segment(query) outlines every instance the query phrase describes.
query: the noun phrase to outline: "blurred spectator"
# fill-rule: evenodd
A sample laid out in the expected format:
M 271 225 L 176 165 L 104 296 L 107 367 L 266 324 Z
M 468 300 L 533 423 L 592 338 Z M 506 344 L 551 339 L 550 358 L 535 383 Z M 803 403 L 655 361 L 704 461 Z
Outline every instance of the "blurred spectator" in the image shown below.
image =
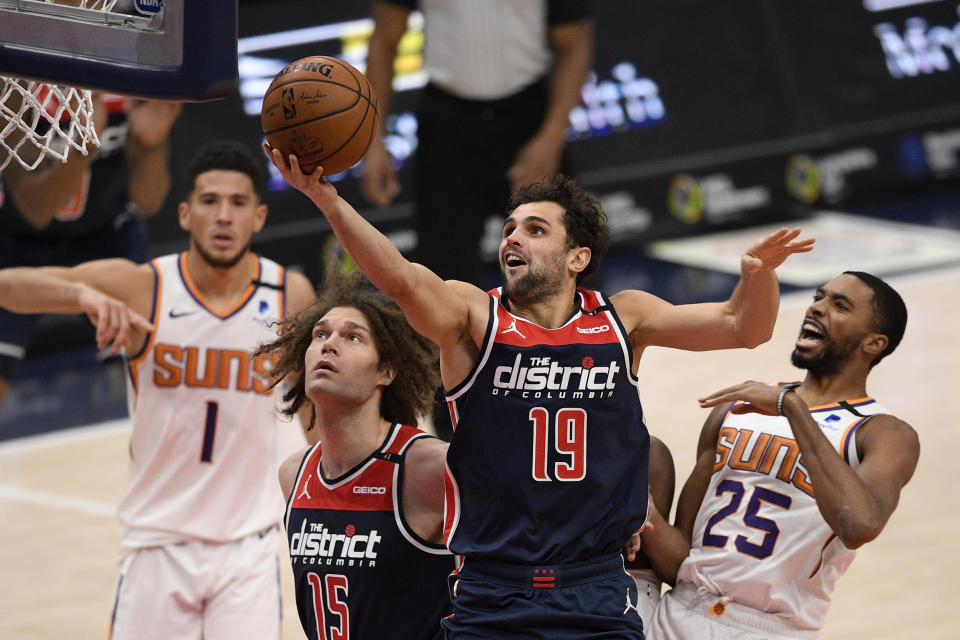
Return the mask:
M 168 165 L 168 136 L 181 110 L 181 104 L 110 96 L 94 93 L 94 118 L 102 145 L 87 156 L 73 152 L 65 163 L 51 161 L 32 171 L 27 171 L 16 163 L 10 163 L 0 178 L 0 268 L 45 265 L 69 266 L 100 258 L 123 257 L 139 262 L 147 261 L 146 237 L 141 217 L 154 215 L 161 209 L 170 187 L 171 180 Z M 34 332 L 38 316 L 14 314 L 0 308 L 0 405 L 8 392 L 10 378 L 16 364 L 23 359 Z
M 411 10 L 418 8 L 425 18 L 424 66 L 430 77 L 418 115 L 418 147 L 416 153 L 417 259 L 443 278 L 481 283 L 485 278 L 478 247 L 487 217 L 503 218 L 510 193 L 520 185 L 560 171 L 570 110 L 580 102 L 580 91 L 592 60 L 592 24 L 585 0 L 429 0 L 378 0 L 373 4 L 374 31 L 369 46 L 367 74 L 375 89 L 384 117 L 391 108 L 395 56 Z M 368 153 L 364 165 L 363 186 L 366 197 L 377 206 L 388 206 L 400 189 L 381 136 Z

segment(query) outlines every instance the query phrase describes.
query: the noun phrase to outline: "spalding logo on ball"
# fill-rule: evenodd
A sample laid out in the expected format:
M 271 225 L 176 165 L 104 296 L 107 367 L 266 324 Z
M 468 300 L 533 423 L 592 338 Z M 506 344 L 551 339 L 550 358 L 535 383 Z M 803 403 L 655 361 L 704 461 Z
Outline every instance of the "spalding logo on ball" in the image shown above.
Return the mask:
M 379 113 L 376 96 L 367 78 L 351 65 L 337 58 L 325 56 L 313 56 L 296 60 L 282 69 L 270 84 L 264 96 L 261 113 L 262 128 L 269 146 L 281 150 L 286 160 L 291 153 L 296 155 L 303 173 L 309 173 L 322 164 L 325 176 L 339 173 L 355 165 L 366 153 L 376 135 L 379 122 Z

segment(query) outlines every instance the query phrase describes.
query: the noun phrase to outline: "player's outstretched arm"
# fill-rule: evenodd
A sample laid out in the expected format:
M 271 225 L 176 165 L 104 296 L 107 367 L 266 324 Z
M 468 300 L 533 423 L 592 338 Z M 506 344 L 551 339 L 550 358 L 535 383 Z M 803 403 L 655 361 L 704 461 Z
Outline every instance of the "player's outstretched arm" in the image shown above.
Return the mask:
M 264 150 L 289 184 L 309 197 L 325 216 L 342 246 L 372 283 L 398 303 L 413 328 L 439 345 L 442 349 L 455 345 L 468 330 L 469 308 L 462 296 L 466 287 L 451 287 L 432 271 L 403 257 L 390 240 L 360 215 L 352 206 L 339 196 L 335 188 L 323 178 L 321 166 L 308 175 L 301 172 L 296 156 L 283 157 L 280 151 L 264 145 Z M 480 298 L 480 308 L 486 312 L 486 294 L 472 286 Z
M 727 302 L 680 305 L 673 305 L 646 292 L 631 290 L 620 292 L 611 298 L 630 335 L 635 349 L 640 351 L 647 346 L 662 346 L 696 351 L 742 347 L 753 348 L 769 340 L 772 334 L 779 306 L 779 288 L 775 271 L 791 254 L 808 252 L 813 249 L 814 239 L 797 240 L 801 230 L 781 229 L 760 240 L 750 247 L 741 259 L 741 278 Z
M 151 323 L 142 315 L 133 310 L 126 304 L 82 282 L 69 281 L 41 269 L 20 267 L 0 270 L 0 306 L 16 313 L 84 313 L 97 328 L 96 339 L 98 348 L 110 347 L 112 353 L 118 352 L 121 347 L 132 347 L 132 333 L 138 329 L 145 332 L 153 329 Z
M 877 537 L 897 506 L 901 490 L 912 477 L 919 458 L 919 441 L 916 432 L 906 423 L 890 415 L 878 415 L 871 418 L 856 433 L 860 463 L 855 470 L 847 464 L 811 417 L 807 404 L 797 393 L 755 381 L 748 381 L 719 391 L 700 400 L 701 406 L 714 406 L 734 400 L 745 401 L 732 409 L 737 413 L 754 412 L 777 416 L 777 402 L 783 392 L 781 403 L 782 414 L 788 419 L 799 448 L 820 512 L 846 547 L 855 549 Z

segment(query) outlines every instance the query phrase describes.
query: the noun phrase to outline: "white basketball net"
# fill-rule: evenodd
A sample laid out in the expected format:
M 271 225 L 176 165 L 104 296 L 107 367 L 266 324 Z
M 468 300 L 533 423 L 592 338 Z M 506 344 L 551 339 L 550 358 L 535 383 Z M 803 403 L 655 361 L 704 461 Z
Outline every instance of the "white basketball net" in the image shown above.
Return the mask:
M 14 159 L 27 170 L 33 170 L 49 156 L 65 162 L 71 149 L 87 155 L 90 149 L 99 147 L 100 143 L 94 124 L 92 99 L 90 90 L 0 75 L 0 172 Z M 114 8 L 119 0 L 44 0 L 44 2 L 108 12 Z

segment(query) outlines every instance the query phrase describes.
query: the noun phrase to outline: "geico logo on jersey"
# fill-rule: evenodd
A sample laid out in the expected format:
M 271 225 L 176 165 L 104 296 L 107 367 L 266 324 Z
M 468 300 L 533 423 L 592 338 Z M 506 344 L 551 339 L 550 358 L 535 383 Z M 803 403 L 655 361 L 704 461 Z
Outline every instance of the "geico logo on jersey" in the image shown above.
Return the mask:
M 190 387 L 232 389 L 240 391 L 252 391 L 259 394 L 269 394 L 271 381 L 270 372 L 275 364 L 276 356 L 261 355 L 253 359 L 247 351 L 210 348 L 188 347 L 159 343 L 154 346 L 154 364 L 153 381 L 156 386 L 168 388 L 184 385 Z
M 386 494 L 386 488 L 381 486 L 354 486 L 352 489 L 353 493 L 358 494 L 370 494 L 381 495 Z
M 566 398 L 569 391 L 571 398 L 596 397 L 597 392 L 607 392 L 603 395 L 611 396 L 616 385 L 615 377 L 621 370 L 620 366 L 614 359 L 606 366 L 596 366 L 592 357 L 588 356 L 583 359 L 580 366 L 563 366 L 549 357 L 530 357 L 530 366 L 522 366 L 522 354 L 518 354 L 512 366 L 500 366 L 495 369 L 493 379 L 493 394 L 497 395 L 502 391 L 504 396 L 513 391 L 521 391 L 522 398 Z
M 599 326 L 593 327 L 576 327 L 577 332 L 584 334 L 597 334 L 607 332 L 610 328 L 607 324 Z
M 348 533 L 333 533 L 321 523 L 309 523 L 304 519 L 298 532 L 290 536 L 290 555 L 293 563 L 339 566 L 375 566 L 377 557 L 376 545 L 383 539 L 375 528 L 367 534 L 357 534 L 352 524 L 348 528 Z

